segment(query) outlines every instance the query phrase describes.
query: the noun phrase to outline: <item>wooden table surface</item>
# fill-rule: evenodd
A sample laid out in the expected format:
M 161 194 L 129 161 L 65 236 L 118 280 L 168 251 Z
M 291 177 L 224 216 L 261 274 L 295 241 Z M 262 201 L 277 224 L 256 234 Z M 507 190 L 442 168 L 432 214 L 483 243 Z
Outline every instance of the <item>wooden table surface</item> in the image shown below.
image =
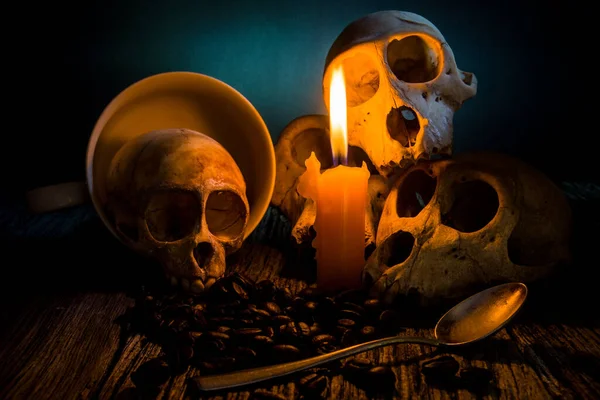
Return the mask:
M 0 213 L 3 252 L 0 294 L 0 399 L 132 399 L 133 385 L 130 376 L 137 367 L 160 352 L 160 348 L 137 334 L 128 334 L 117 321 L 134 302 L 130 294 L 146 278 L 157 274 L 156 269 L 127 250 L 108 234 L 90 206 L 84 206 L 48 215 L 29 216 L 21 209 Z M 575 213 L 578 233 L 575 238 L 576 262 L 559 277 L 543 284 L 530 285 L 530 293 L 524 309 L 508 326 L 493 337 L 467 348 L 457 348 L 452 352 L 462 367 L 477 366 L 493 372 L 493 383 L 477 393 L 466 387 L 446 387 L 427 384 L 420 373 L 419 362 L 442 352 L 426 345 L 398 345 L 371 351 L 366 354 L 376 362 L 392 366 L 396 377 L 395 398 L 469 399 L 474 398 L 541 399 L 551 398 L 578 399 L 600 398 L 600 288 L 595 277 L 600 266 L 598 255 L 598 202 L 579 202 Z M 294 257 L 285 257 L 287 228 L 277 210 L 270 210 L 259 229 L 229 261 L 231 267 L 256 279 L 270 278 L 297 291 L 306 285 L 306 272 Z M 202 398 L 242 399 L 252 398 L 255 387 L 267 388 L 288 398 L 299 398 L 291 377 L 276 382 Z M 336 399 L 368 398 L 368 394 L 341 376 L 334 376 L 327 398 Z M 196 372 L 191 370 L 170 380 L 158 398 L 163 399 L 189 398 L 188 378 Z M 406 334 L 431 336 L 432 328 L 412 328 Z

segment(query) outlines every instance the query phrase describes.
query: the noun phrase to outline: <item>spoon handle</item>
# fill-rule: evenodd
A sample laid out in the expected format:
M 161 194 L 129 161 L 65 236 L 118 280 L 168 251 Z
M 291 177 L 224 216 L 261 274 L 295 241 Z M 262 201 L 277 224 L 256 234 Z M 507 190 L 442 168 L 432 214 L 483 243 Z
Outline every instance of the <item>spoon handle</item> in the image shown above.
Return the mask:
M 302 360 L 286 363 L 251 369 L 243 370 L 236 372 L 218 375 L 204 376 L 194 378 L 199 389 L 203 391 L 210 391 L 236 387 L 266 380 L 290 374 L 299 371 L 317 366 L 322 364 L 369 350 L 393 344 L 408 343 L 416 343 L 437 346 L 443 345 L 438 340 L 419 337 L 402 337 L 394 336 L 375 340 L 359 344 L 329 353 Z

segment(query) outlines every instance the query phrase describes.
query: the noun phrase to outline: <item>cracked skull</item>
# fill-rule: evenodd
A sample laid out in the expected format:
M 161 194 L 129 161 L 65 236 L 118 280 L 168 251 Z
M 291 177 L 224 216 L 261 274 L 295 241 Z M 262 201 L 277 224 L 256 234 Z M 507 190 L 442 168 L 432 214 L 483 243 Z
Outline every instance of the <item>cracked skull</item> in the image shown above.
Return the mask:
M 207 136 L 187 129 L 167 129 L 147 133 L 128 142 L 118 151 L 110 165 L 107 181 L 107 212 L 111 217 L 114 229 L 122 240 L 135 250 L 158 260 L 174 285 L 180 282 L 185 290 L 200 292 L 214 283 L 225 271 L 225 257 L 241 247 L 249 213 L 243 176 L 231 155 L 218 142 Z
M 324 100 L 329 110 L 328 95 L 332 71 L 342 65 L 345 75 L 348 109 L 348 143 L 363 149 L 381 175 L 387 176 L 398 167 L 403 168 L 422 158 L 428 159 L 433 154 L 451 154 L 454 114 L 464 102 L 476 94 L 477 82 L 475 75 L 458 69 L 452 50 L 441 33 L 431 22 L 420 16 L 409 12 L 393 11 L 381 11 L 366 16 L 349 24 L 335 40 L 327 55 L 323 80 Z
M 367 261 L 364 278 L 374 294 L 390 302 L 398 295 L 415 295 L 424 304 L 471 294 L 479 287 L 509 281 L 531 282 L 549 275 L 560 265 L 569 261 L 570 209 L 561 191 L 543 174 L 522 162 L 505 155 L 481 152 L 462 155 L 453 160 L 423 162 L 407 170 L 394 185 L 386 201 L 377 233 L 377 248 Z

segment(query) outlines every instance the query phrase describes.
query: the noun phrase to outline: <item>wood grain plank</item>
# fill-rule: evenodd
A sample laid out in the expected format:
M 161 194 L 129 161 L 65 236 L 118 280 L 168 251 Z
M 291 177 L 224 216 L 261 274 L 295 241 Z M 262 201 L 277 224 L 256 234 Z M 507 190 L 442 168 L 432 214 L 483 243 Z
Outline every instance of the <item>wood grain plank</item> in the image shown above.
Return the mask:
M 112 355 L 118 348 L 119 327 L 114 323 L 115 319 L 125 311 L 130 301 L 123 295 L 91 293 L 77 296 L 65 302 L 50 303 L 35 321 L 24 319 L 25 323 L 17 324 L 9 336 L 13 339 L 3 348 L 2 360 L 14 360 L 15 365 L 6 362 L 0 376 L 4 381 L 0 387 L 0 398 L 11 399 L 72 399 L 79 398 L 81 393 L 85 399 L 91 389 L 101 378 L 110 363 Z M 18 360 L 26 360 L 24 364 Z M 33 307 L 30 312 L 36 312 Z

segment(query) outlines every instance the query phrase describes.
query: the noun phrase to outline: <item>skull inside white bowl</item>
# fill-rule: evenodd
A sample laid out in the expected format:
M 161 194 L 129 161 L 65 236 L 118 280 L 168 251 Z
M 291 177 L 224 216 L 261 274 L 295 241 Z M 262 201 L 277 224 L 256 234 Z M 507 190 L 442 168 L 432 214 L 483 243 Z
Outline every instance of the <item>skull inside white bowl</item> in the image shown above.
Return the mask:
M 474 74 L 462 71 L 458 67 L 452 50 L 439 30 L 428 20 L 414 13 L 398 11 L 383 11 L 370 14 L 349 24 L 335 40 L 327 55 L 323 80 L 324 100 L 329 110 L 329 87 L 333 70 L 341 66 L 344 70 L 348 108 L 348 143 L 364 150 L 381 175 L 388 176 L 398 167 L 403 168 L 422 158 L 428 159 L 433 154 L 450 154 L 452 149 L 453 121 L 454 114 L 464 102 L 476 94 L 477 82 Z
M 122 240 L 133 249 L 158 260 L 174 285 L 181 281 L 182 288 L 198 293 L 212 285 L 225 272 L 225 256 L 241 248 L 249 213 L 245 181 L 236 163 L 229 153 L 215 140 L 203 134 L 185 129 L 166 129 L 147 133 L 127 142 L 117 153 L 111 163 L 107 179 L 107 211 L 114 229 Z
M 549 276 L 561 265 L 570 260 L 569 240 L 571 228 L 571 212 L 563 193 L 545 175 L 523 162 L 505 155 L 485 151 L 460 155 L 453 160 L 431 161 L 420 163 L 406 171 L 394 185 L 386 201 L 377 232 L 377 248 L 367 261 L 364 277 L 367 285 L 372 285 L 372 293 L 391 303 L 397 296 L 414 295 L 424 303 L 433 303 L 470 294 L 477 288 L 510 281 L 531 282 Z

